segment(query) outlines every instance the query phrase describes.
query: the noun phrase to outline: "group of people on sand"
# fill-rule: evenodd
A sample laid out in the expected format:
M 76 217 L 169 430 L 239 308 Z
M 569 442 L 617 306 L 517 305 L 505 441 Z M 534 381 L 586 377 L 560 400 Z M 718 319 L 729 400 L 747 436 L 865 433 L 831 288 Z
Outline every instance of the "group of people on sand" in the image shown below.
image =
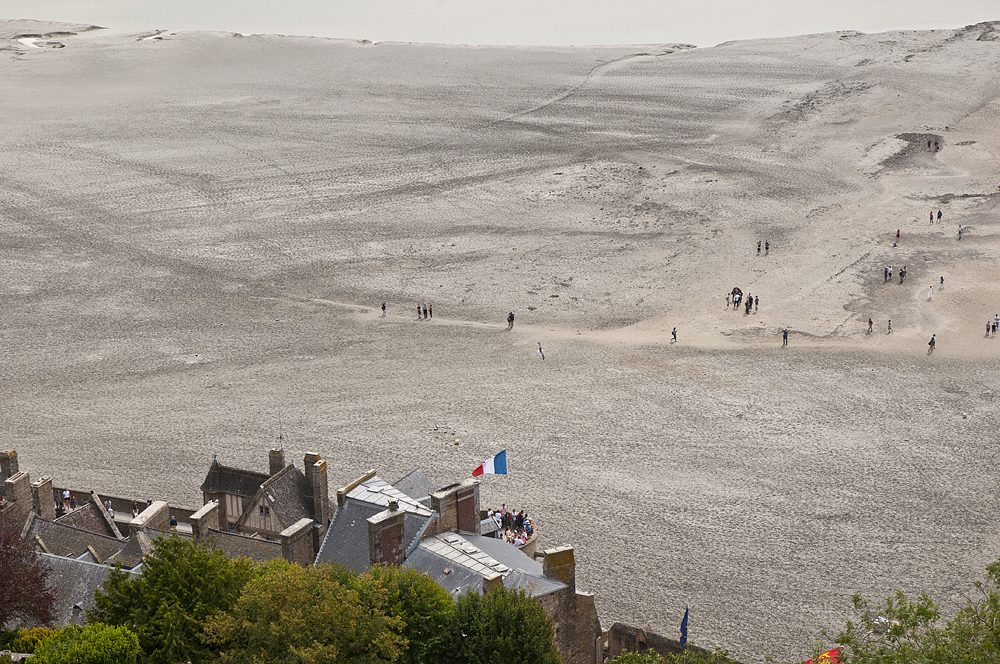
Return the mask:
M 769 240 L 765 240 L 763 244 L 764 250 L 764 255 L 769 255 L 769 251 L 770 245 Z M 757 256 L 761 255 L 762 244 L 760 240 L 758 240 L 757 245 Z
M 1000 314 L 996 314 L 993 320 L 987 322 L 986 329 L 986 337 L 996 337 L 997 332 L 1000 327 Z
M 752 311 L 756 314 L 759 304 L 759 297 L 753 295 L 749 293 L 744 296 L 742 290 L 735 286 L 732 291 L 727 294 L 726 303 L 727 301 L 727 309 L 732 305 L 733 311 L 737 311 L 742 303 L 745 310 L 745 315 L 749 315 Z
M 887 266 L 884 270 L 884 283 L 887 282 L 892 281 L 893 277 L 893 270 L 892 266 Z M 905 279 L 907 270 L 906 266 L 904 266 L 898 270 L 899 278 L 899 283 L 902 284 Z M 943 276 L 942 278 L 942 284 L 943 282 Z

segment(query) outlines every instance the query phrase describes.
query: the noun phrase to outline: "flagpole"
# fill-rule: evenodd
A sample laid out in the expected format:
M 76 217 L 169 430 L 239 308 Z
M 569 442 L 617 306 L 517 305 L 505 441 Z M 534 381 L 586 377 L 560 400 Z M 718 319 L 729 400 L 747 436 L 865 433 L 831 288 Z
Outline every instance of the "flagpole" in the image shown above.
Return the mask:
M 505 501 L 508 505 L 512 511 L 512 506 L 509 500 L 509 486 L 510 464 L 510 457 L 509 452 L 506 456 L 507 471 L 505 475 Z

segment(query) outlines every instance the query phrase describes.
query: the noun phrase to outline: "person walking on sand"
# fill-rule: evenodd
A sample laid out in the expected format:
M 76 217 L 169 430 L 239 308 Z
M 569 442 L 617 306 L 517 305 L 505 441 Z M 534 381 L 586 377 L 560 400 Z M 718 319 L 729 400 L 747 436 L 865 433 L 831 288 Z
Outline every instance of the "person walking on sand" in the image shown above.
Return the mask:
M 418 319 L 419 321 L 422 317 L 422 313 L 421 306 L 418 302 L 416 309 L 417 308 L 418 315 Z
M 755 295 L 754 300 L 754 313 L 757 313 L 758 309 L 759 301 L 759 297 Z
M 963 229 L 961 225 L 959 225 L 958 230 L 958 239 L 960 240 L 962 239 Z
M 729 309 L 730 305 L 731 293 L 727 293 L 726 297 L 727 309 Z
M 538 352 L 541 357 L 542 360 L 545 360 L 545 356 L 540 342 L 536 342 L 538 343 Z
M 510 330 L 512 329 L 514 325 L 514 321 L 515 317 L 513 312 L 510 312 L 507 317 L 508 327 L 507 329 Z
M 873 321 L 870 317 L 868 320 L 868 333 L 870 334 L 873 330 Z
M 932 210 L 930 213 L 930 218 L 929 223 L 933 224 L 934 220 L 934 213 Z
M 431 320 L 433 317 L 433 309 L 432 304 L 430 305 L 428 305 L 429 316 Z
M 892 266 L 889 266 L 888 269 L 887 273 L 888 277 L 888 281 L 891 281 L 893 277 L 893 271 Z
M 888 268 L 887 266 L 884 270 L 884 283 L 888 281 L 889 275 L 888 277 L 889 271 L 888 273 Z
M 677 341 L 677 331 L 675 326 L 672 330 L 672 341 L 676 343 Z
M 896 234 L 896 239 L 897 243 L 899 242 L 900 238 L 900 231 L 901 230 L 897 229 Z
M 765 241 L 765 256 L 769 255 L 769 240 L 767 241 Z
M 759 256 L 761 253 L 761 241 L 758 240 L 757 245 L 757 255 Z
M 382 312 L 381 317 L 385 318 L 386 314 L 386 303 L 383 301 L 381 305 L 381 310 Z
M 424 303 L 423 306 L 423 318 L 426 319 L 428 318 L 428 308 L 426 303 Z
M 787 346 L 788 344 L 788 330 L 789 329 L 785 328 L 782 333 L 783 342 L 782 346 Z
M 930 286 L 928 292 L 927 299 L 928 301 L 932 300 L 933 296 L 933 288 L 934 287 Z
M 937 221 L 940 222 L 942 218 L 942 211 L 939 209 L 937 213 Z
M 891 319 L 888 320 L 887 329 L 887 334 L 891 334 L 892 332 L 892 330 Z
M 930 340 L 929 343 L 929 349 L 928 354 L 932 354 L 934 350 L 936 345 L 936 334 L 934 334 Z
M 943 289 L 944 283 L 944 277 L 942 276 L 941 275 L 940 280 L 939 290 Z

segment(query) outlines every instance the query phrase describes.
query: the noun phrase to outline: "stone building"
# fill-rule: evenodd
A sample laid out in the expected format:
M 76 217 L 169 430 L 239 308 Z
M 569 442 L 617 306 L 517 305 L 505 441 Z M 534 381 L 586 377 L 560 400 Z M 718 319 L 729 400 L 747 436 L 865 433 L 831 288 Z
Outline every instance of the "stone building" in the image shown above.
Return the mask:
M 542 605 L 553 620 L 556 646 L 564 664 L 593 664 L 601 657 L 601 630 L 593 595 L 576 591 L 574 549 L 568 546 L 545 550 L 535 560 L 505 541 L 481 535 L 479 481 L 471 479 L 436 490 L 420 477 L 409 474 L 392 486 L 370 471 L 337 492 L 337 506 L 323 542 L 316 557 L 316 563 L 336 562 L 358 572 L 374 565 L 398 565 L 423 571 L 455 596 L 469 591 L 486 592 L 500 585 L 510 588 L 521 588 Z M 403 487 L 422 496 L 415 497 L 403 492 Z

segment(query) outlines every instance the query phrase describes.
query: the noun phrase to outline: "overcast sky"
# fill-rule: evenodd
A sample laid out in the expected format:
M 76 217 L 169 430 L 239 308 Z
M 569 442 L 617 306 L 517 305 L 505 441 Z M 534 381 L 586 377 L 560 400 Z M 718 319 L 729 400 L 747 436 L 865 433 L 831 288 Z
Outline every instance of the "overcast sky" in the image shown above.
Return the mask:
M 870 32 L 898 29 L 950 28 L 987 20 L 1000 20 L 999 0 L 502 0 L 182 0 L 0 0 L 0 18 L 30 18 L 99 24 L 120 33 L 159 28 L 173 31 L 203 29 L 251 33 L 276 33 L 387 41 L 409 41 L 460 44 L 624 44 L 681 42 L 710 46 L 723 41 L 851 29 Z

